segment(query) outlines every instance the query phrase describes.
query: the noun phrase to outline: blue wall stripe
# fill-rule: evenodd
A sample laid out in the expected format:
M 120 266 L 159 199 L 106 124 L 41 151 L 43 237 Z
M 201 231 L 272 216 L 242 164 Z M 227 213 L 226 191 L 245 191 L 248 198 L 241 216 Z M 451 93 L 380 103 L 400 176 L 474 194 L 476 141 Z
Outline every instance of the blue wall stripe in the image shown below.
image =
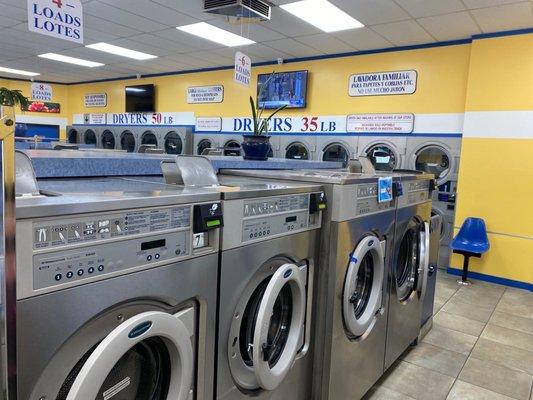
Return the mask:
M 518 281 L 485 274 L 474 272 L 469 271 L 468 276 L 471 278 L 479 280 L 506 286 L 533 291 L 533 283 Z M 448 267 L 447 271 L 449 274 L 461 276 L 462 274 L 462 269 Z

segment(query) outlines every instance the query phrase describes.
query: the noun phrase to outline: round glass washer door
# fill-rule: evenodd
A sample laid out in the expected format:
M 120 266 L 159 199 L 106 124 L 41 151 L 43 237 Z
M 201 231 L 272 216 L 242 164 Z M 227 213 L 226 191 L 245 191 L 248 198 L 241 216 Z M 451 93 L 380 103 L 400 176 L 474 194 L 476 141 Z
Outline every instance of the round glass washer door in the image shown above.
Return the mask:
M 183 142 L 181 138 L 176 131 L 170 131 L 165 137 L 164 146 L 166 154 L 176 154 L 174 155 L 182 154 L 183 148 Z
M 347 166 L 349 159 L 349 152 L 346 147 L 341 144 L 337 143 L 331 143 L 326 146 L 323 151 L 323 155 L 322 160 L 327 161 L 342 162 L 343 168 Z
M 224 156 L 240 156 L 241 154 L 241 145 L 238 141 L 234 140 L 230 140 L 225 143 L 224 148 Z
M 388 145 L 384 144 L 377 144 L 370 147 L 366 152 L 367 157 L 369 158 L 373 165 L 376 170 L 383 171 L 391 171 L 397 168 L 397 164 L 398 162 L 396 153 Z
M 203 152 L 207 149 L 212 148 L 212 144 L 211 140 L 207 139 L 201 139 L 197 146 L 197 154 L 199 155 L 203 155 Z
M 150 131 L 146 131 L 142 134 L 141 139 L 141 144 L 152 145 L 158 146 L 158 143 L 157 139 L 154 133 Z
M 132 132 L 127 130 L 121 133 L 120 145 L 122 150 L 126 150 L 128 152 L 134 152 L 135 150 L 136 143 L 135 138 Z
M 447 176 L 451 173 L 452 167 L 452 159 L 450 155 L 443 147 L 436 145 L 429 145 L 422 148 L 416 152 L 415 161 L 415 169 L 421 171 L 434 174 L 438 184 L 441 184 L 446 181 Z
M 68 143 L 74 144 L 78 143 L 78 131 L 75 129 L 71 129 L 68 133 Z
M 228 339 L 228 358 L 232 375 L 239 386 L 246 390 L 274 390 L 280 385 L 291 368 L 296 357 L 298 350 L 304 345 L 302 341 L 306 308 L 306 282 L 307 267 L 302 268 L 290 263 L 279 264 L 279 259 L 274 273 L 259 281 L 252 289 L 250 295 L 242 299 L 235 312 Z
M 346 275 L 344 284 L 343 297 L 343 318 L 348 335 L 356 338 L 362 336 L 371 330 L 378 316 L 378 313 L 382 306 L 382 294 L 385 272 L 385 258 L 382 246 L 378 238 L 374 236 L 366 236 L 357 245 L 350 257 L 350 261 Z
M 105 130 L 102 135 L 102 148 L 107 149 L 115 149 L 115 137 L 113 133 L 109 130 Z
M 190 390 L 193 380 L 194 362 L 194 352 L 190 338 L 193 333 L 187 318 L 181 319 L 182 312 L 174 315 L 158 311 L 148 311 L 132 317 L 121 324 L 83 356 L 72 370 L 62 386 L 55 400 L 110 399 L 115 396 L 119 399 L 154 400 L 185 400 L 189 398 Z
M 84 136 L 84 143 L 90 145 L 96 145 L 97 141 L 96 134 L 93 130 L 89 129 L 85 131 Z
M 309 153 L 310 155 L 308 148 L 302 143 L 298 142 L 294 142 L 294 143 L 289 144 L 286 149 L 285 158 L 289 159 L 308 160 L 309 158 Z

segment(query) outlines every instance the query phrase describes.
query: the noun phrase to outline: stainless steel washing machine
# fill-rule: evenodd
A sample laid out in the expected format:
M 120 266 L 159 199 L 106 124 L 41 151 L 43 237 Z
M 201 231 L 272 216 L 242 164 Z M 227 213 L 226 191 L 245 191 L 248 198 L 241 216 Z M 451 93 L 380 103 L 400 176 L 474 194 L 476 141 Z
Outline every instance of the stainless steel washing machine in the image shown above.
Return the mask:
M 407 137 L 377 136 L 364 135 L 359 137 L 359 156 L 368 157 L 377 171 L 391 171 L 395 169 L 403 169 L 408 167 L 406 160 L 406 153 Z
M 280 137 L 280 153 L 279 157 L 282 158 L 302 160 L 316 160 L 317 144 L 317 139 L 315 135 L 284 135 Z
M 420 330 L 423 300 L 426 289 L 429 263 L 430 241 L 429 223 L 431 216 L 432 201 L 431 201 L 434 182 L 434 175 L 421 173 L 402 176 L 401 181 L 403 195 L 399 197 L 397 202 L 396 221 L 392 259 L 389 277 L 389 300 L 387 330 L 387 340 L 385 358 L 385 369 L 389 368 L 408 347 L 417 340 Z
M 321 186 L 312 184 L 262 182 L 252 179 L 219 176 L 220 184 L 233 189 L 223 192 L 223 204 L 225 219 L 221 242 L 218 337 L 216 398 L 232 400 L 254 399 L 285 400 L 309 400 L 311 395 L 313 358 L 312 354 L 313 312 L 314 305 L 313 292 L 322 210 L 325 204 Z
M 127 152 L 136 152 L 139 145 L 139 135 L 136 127 L 132 126 L 122 126 L 116 128 L 117 135 L 117 139 L 118 149 L 123 150 Z
M 146 183 L 108 177 L 108 179 L 90 179 L 52 180 L 39 182 L 39 188 L 56 194 L 50 197 L 42 195 L 26 196 L 17 200 L 17 352 L 18 398 L 32 400 L 45 399 L 152 399 L 185 400 L 213 398 L 217 278 L 220 221 L 213 223 L 222 214 L 205 211 L 220 210 L 220 194 L 214 190 L 174 188 L 154 184 L 148 189 Z
M 342 162 L 345 168 L 348 164 L 349 159 L 357 156 L 358 144 L 358 136 L 323 136 L 317 135 L 317 145 L 316 160 L 321 161 L 331 161 Z
M 196 133 L 192 136 L 194 137 L 193 144 L 194 142 L 193 150 L 194 150 L 193 154 L 198 155 L 202 155 L 205 150 L 210 148 L 211 149 L 217 149 L 221 147 L 220 139 L 222 135 L 218 134 Z
M 161 129 L 162 133 L 161 138 L 162 147 L 163 147 L 166 154 L 180 155 L 184 154 L 188 155 L 192 154 L 192 145 L 193 147 L 192 138 L 192 129 L 185 127 L 166 127 Z
M 396 202 L 379 203 L 377 196 L 378 177 L 338 171 L 266 171 L 232 170 L 225 173 L 265 178 L 319 183 L 323 186 L 330 205 L 323 218 L 321 249 L 316 285 L 318 297 L 315 339 L 315 364 L 313 376 L 313 399 L 348 400 L 361 398 L 383 374 L 386 338 L 388 297 L 387 284 L 394 232 Z
M 455 203 L 446 201 L 433 201 L 432 208 L 432 214 L 440 216 L 442 220 L 440 236 L 440 246 L 438 262 L 438 267 L 442 269 L 447 269 L 450 265 L 451 250 L 449 246 L 453 238 L 455 210 Z

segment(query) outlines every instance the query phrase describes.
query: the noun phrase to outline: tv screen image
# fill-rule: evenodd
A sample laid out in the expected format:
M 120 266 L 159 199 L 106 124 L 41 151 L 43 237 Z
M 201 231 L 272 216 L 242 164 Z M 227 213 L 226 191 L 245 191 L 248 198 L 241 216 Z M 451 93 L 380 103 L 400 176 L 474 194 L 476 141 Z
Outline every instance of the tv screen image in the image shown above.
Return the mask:
M 125 87 L 126 99 L 126 112 L 155 112 L 155 88 L 153 84 L 129 86 Z
M 260 74 L 258 77 L 258 86 L 257 90 L 258 96 L 258 104 L 260 108 L 270 109 L 274 109 L 284 105 L 288 108 L 306 108 L 306 102 L 308 71 L 293 71 L 291 72 L 284 72 L 272 74 Z

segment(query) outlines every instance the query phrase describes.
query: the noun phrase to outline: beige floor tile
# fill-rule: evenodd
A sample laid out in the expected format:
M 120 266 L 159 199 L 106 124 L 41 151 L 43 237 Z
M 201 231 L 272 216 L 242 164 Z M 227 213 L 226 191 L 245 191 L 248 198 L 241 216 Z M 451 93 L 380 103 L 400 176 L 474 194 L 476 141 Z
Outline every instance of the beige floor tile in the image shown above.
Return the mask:
M 524 400 L 528 400 L 530 393 L 532 381 L 532 376 L 528 374 L 507 368 L 498 364 L 485 361 L 470 357 L 467 361 L 459 376 L 459 379 L 477 386 L 517 399 Z
M 438 347 L 466 355 L 469 355 L 478 338 L 477 337 L 436 325 L 434 325 L 432 329 L 425 337 L 422 342 L 428 343 Z
M 526 318 L 533 318 L 533 292 L 518 289 L 508 288 L 503 295 L 501 300 L 496 309 L 497 311 L 515 315 Z
M 434 303 L 433 315 L 436 315 L 441 309 L 446 302 L 446 301 L 435 298 Z
M 404 361 L 442 373 L 453 377 L 457 377 L 461 370 L 467 358 L 466 355 L 431 345 L 431 344 L 422 342 L 408 351 L 404 357 Z
M 528 334 L 523 332 L 499 326 L 490 324 L 488 323 L 480 337 L 501 343 L 512 346 L 529 351 L 533 352 L 533 335 Z
M 402 393 L 417 400 L 442 400 L 446 399 L 448 393 L 454 382 L 454 378 L 416 365 L 405 362 L 401 362 L 397 364 L 392 372 L 386 376 L 381 385 L 393 391 Z
M 444 311 L 440 311 L 434 318 L 434 323 L 441 326 L 475 336 L 479 336 L 485 327 L 485 323 L 474 320 L 458 315 L 448 313 Z
M 447 301 L 457 292 L 458 288 L 456 287 L 450 287 L 453 285 L 449 283 L 437 283 L 435 291 L 435 298 L 438 299 L 442 301 Z
M 363 397 L 363 400 L 415 400 L 411 397 L 403 394 L 386 388 L 382 386 L 376 386 L 371 388 L 369 392 Z
M 489 321 L 491 324 L 500 326 L 516 330 L 533 335 L 533 318 L 526 318 L 510 314 L 495 311 Z
M 512 400 L 512 398 L 471 384 L 463 381 L 457 380 L 451 390 L 446 400 Z
M 490 340 L 480 338 L 477 342 L 472 351 L 471 356 L 481 360 L 485 360 L 499 364 L 507 367 L 513 369 L 528 373 L 533 376 L 533 352 L 525 350 Z
M 475 320 L 486 323 L 490 318 L 494 309 L 491 307 L 486 307 L 472 304 L 468 303 L 458 300 L 452 299 L 445 304 L 441 310 L 452 314 L 458 315 Z
M 495 308 L 504 293 L 504 289 L 481 286 L 466 286 L 468 287 L 463 287 L 458 290 L 453 297 L 454 300 L 456 300 L 467 303 L 482 306 L 488 308 Z

